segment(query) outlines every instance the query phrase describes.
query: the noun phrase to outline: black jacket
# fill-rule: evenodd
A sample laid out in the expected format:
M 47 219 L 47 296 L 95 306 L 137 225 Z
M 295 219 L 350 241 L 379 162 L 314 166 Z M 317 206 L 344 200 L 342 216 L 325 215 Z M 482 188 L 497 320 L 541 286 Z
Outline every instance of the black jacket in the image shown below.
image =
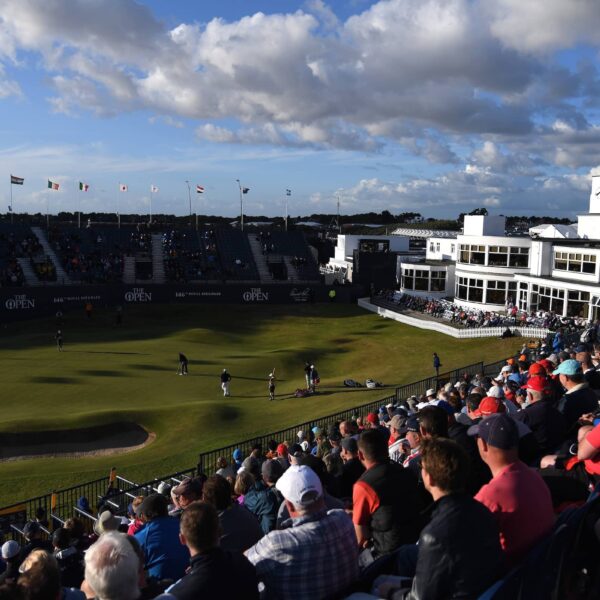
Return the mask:
M 476 598 L 504 573 L 504 559 L 499 539 L 499 534 L 495 518 L 485 506 L 466 494 L 452 494 L 442 498 L 435 502 L 431 522 L 422 530 L 419 541 L 419 552 L 416 573 L 410 593 L 406 596 L 407 600 L 418 600 L 463 599 Z
M 594 392 L 590 387 L 586 386 L 572 392 L 564 395 L 559 402 L 558 407 L 559 411 L 562 412 L 567 422 L 567 426 L 570 430 L 582 415 L 596 411 L 599 407 L 598 398 Z
M 209 598 L 220 599 L 237 598 L 245 600 L 259 600 L 258 585 L 255 568 L 242 554 L 230 553 L 219 548 L 215 548 L 205 553 L 194 556 L 190 562 L 191 570 L 168 591 L 179 600 L 197 600 L 201 598 Z
M 517 414 L 516 418 L 529 426 L 540 447 L 540 454 L 543 455 L 554 453 L 562 442 L 566 434 L 566 422 L 564 417 L 553 405 L 549 399 L 542 399 L 528 406 Z

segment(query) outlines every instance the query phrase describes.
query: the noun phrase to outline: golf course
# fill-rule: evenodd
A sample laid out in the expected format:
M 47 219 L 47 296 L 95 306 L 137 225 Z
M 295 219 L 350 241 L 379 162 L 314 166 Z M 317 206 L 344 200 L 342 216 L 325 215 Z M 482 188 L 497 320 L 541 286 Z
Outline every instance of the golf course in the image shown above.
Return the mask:
M 84 436 L 89 427 L 109 431 L 112 424 L 132 423 L 151 434 L 144 443 L 113 455 L 52 456 L 52 451 L 29 458 L 13 457 L 0 461 L 0 506 L 108 474 L 112 465 L 125 477 L 140 481 L 195 465 L 198 453 L 376 399 L 392 393 L 395 386 L 432 375 L 431 352 L 440 354 L 444 371 L 479 361 L 492 362 L 511 355 L 523 340 L 480 339 L 460 340 L 383 319 L 352 305 L 311 304 L 290 306 L 138 306 L 125 308 L 122 324 L 116 325 L 114 311 L 98 309 L 89 320 L 81 309 L 63 315 L 64 352 L 58 352 L 54 339 L 58 327 L 55 317 L 5 325 L 1 331 L 0 374 L 3 389 L 0 434 L 29 434 L 24 441 L 48 431 L 59 432 L 56 442 Z M 321 378 L 319 393 L 309 398 L 293 398 L 294 391 L 305 386 L 303 367 L 306 360 L 315 363 Z M 348 377 L 362 382 L 369 377 L 382 382 L 387 389 L 344 388 L 342 381 Z M 218 378 L 224 367 L 231 373 L 231 396 L 224 399 Z M 276 401 L 268 400 L 267 379 L 273 368 L 277 376 Z M 179 351 L 189 358 L 189 376 L 177 376 Z

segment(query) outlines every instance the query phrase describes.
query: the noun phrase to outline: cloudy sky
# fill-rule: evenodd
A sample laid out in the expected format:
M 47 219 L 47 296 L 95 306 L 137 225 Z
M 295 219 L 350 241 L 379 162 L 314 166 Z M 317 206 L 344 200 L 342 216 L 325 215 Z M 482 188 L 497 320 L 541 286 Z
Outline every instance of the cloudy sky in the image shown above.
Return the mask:
M 292 216 L 334 211 L 339 197 L 342 213 L 388 210 L 394 213 L 416 210 L 427 216 L 451 216 L 484 205 L 494 214 L 544 214 L 569 217 L 587 210 L 590 173 L 600 172 L 600 12 L 597 0 L 339 0 L 201 0 L 0 0 L 0 178 L 1 213 L 9 206 L 9 174 L 26 178 L 24 187 L 13 186 L 14 210 L 92 210 L 148 212 L 151 184 L 160 190 L 152 198 L 154 212 L 188 213 L 188 179 L 197 212 L 233 216 L 239 213 L 238 179 L 251 190 L 245 197 L 247 214 L 283 215 L 287 188 L 293 190 L 288 202 Z M 75 191 L 80 180 L 91 185 L 87 193 Z M 59 191 L 47 190 L 47 179 L 60 183 Z M 196 183 L 205 187 L 204 196 L 193 194 Z M 127 193 L 118 193 L 119 182 L 127 184 Z

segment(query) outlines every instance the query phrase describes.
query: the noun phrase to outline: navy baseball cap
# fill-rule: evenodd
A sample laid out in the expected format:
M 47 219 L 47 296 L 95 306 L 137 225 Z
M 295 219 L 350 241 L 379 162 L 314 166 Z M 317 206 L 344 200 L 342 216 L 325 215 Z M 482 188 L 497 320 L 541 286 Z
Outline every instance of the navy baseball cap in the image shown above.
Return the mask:
M 417 416 L 413 415 L 408 418 L 404 426 L 400 431 L 400 435 L 406 435 L 406 433 L 410 431 L 415 432 L 420 432 L 419 422 Z
M 517 424 L 511 417 L 504 413 L 494 414 L 485 418 L 477 424 L 472 426 L 468 430 L 469 436 L 477 436 L 484 440 L 490 446 L 505 450 L 508 450 L 517 447 L 519 443 L 519 436 Z

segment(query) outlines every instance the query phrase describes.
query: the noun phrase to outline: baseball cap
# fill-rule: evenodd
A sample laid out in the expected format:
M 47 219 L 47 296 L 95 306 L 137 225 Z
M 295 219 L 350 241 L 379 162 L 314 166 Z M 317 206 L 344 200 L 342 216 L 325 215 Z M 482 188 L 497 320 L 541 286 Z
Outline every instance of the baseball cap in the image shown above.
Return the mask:
M 243 453 L 241 449 L 237 448 L 233 451 L 232 457 L 233 455 L 234 460 L 238 461 L 242 460 L 243 456 Z
M 341 444 L 342 448 L 348 452 L 355 454 L 358 450 L 358 445 L 356 439 L 352 437 L 346 437 L 341 440 Z
M 322 497 L 323 491 L 321 482 L 318 476 L 310 467 L 303 465 L 294 465 L 289 467 L 276 483 L 276 487 L 282 494 L 284 498 L 296 506 L 309 506 Z
M 14 540 L 9 540 L 2 545 L 1 550 L 1 555 L 3 559 L 8 560 L 14 558 L 19 555 L 21 549 L 19 543 Z
M 302 449 L 304 452 L 308 452 L 310 448 L 309 442 L 307 440 L 303 440 L 300 445 Z
M 408 431 L 416 432 L 420 432 L 419 422 L 417 417 L 413 415 L 408 418 L 404 426 L 401 430 L 401 435 L 405 435 Z
M 495 385 L 491 387 L 490 388 L 487 393 L 488 397 L 499 398 L 503 398 L 504 394 L 502 388 L 499 386 Z
M 37 522 L 33 521 L 29 521 L 24 525 L 23 530 L 23 534 L 28 538 L 33 535 L 34 535 L 40 531 L 40 526 Z
M 404 424 L 404 423 L 406 419 L 403 417 L 399 415 L 394 415 L 390 421 L 389 425 L 390 427 L 395 429 L 396 430 L 400 430 Z
M 297 437 L 300 439 L 304 439 L 306 436 L 305 437 L 305 432 L 303 430 L 299 430 L 297 433 Z
M 432 388 L 426 389 L 425 396 L 429 397 L 430 396 L 435 396 L 436 391 Z
M 117 531 L 121 523 L 121 521 L 119 517 L 113 515 L 110 511 L 106 510 L 99 515 L 98 519 L 95 523 L 93 527 L 94 531 L 97 535 L 101 535 L 108 531 Z
M 293 443 L 290 447 L 288 451 L 291 456 L 294 456 L 301 455 L 303 451 L 301 445 L 297 443 Z
M 528 372 L 530 377 L 537 376 L 545 376 L 546 374 L 546 370 L 544 366 L 539 362 L 535 363 L 530 366 Z
M 472 436 L 478 436 L 491 446 L 506 450 L 516 447 L 519 443 L 519 434 L 517 425 L 513 419 L 505 414 L 496 414 L 486 418 L 476 425 L 472 426 L 468 429 L 468 434 Z
M 171 486 L 166 482 L 163 481 L 158 485 L 157 490 L 159 494 L 165 495 L 169 495 L 171 490 Z
M 474 415 L 479 416 L 488 416 L 494 414 L 501 413 L 505 412 L 506 409 L 500 398 L 485 396 L 481 401 L 477 409 L 473 411 Z
M 373 424 L 377 424 L 379 421 L 378 415 L 375 413 L 369 413 L 367 416 L 367 421 Z
M 555 375 L 563 374 L 568 376 L 577 374 L 582 372 L 582 368 L 580 363 L 574 359 L 567 359 L 569 360 L 564 360 L 552 374 Z
M 573 350 L 577 353 L 583 352 L 587 352 L 588 351 L 588 347 L 584 344 L 580 344 Z
M 182 481 L 179 485 L 173 488 L 172 492 L 177 496 L 184 495 L 184 496 L 192 494 L 201 494 L 203 486 L 202 480 L 199 478 L 187 478 Z
M 321 428 L 317 426 L 314 426 L 311 431 L 315 435 L 319 435 L 317 434 L 321 433 Z
M 547 374 L 551 374 L 555 367 L 553 363 L 548 359 L 543 359 L 538 362 L 545 370 L 546 375 Z
M 279 479 L 283 473 L 283 467 L 278 460 L 266 460 L 262 465 L 261 469 L 263 480 L 267 481 L 271 483 L 275 483 Z
M 454 415 L 454 410 L 452 406 L 445 400 L 440 400 L 436 405 L 437 407 L 442 409 L 449 415 Z
M 548 393 L 549 389 L 548 381 L 545 377 L 541 376 L 533 376 L 535 377 L 530 377 L 525 386 L 522 387 L 529 389 L 540 392 Z
M 285 456 L 289 455 L 288 454 L 288 448 L 284 443 L 280 443 L 277 447 L 276 451 L 278 455 Z

